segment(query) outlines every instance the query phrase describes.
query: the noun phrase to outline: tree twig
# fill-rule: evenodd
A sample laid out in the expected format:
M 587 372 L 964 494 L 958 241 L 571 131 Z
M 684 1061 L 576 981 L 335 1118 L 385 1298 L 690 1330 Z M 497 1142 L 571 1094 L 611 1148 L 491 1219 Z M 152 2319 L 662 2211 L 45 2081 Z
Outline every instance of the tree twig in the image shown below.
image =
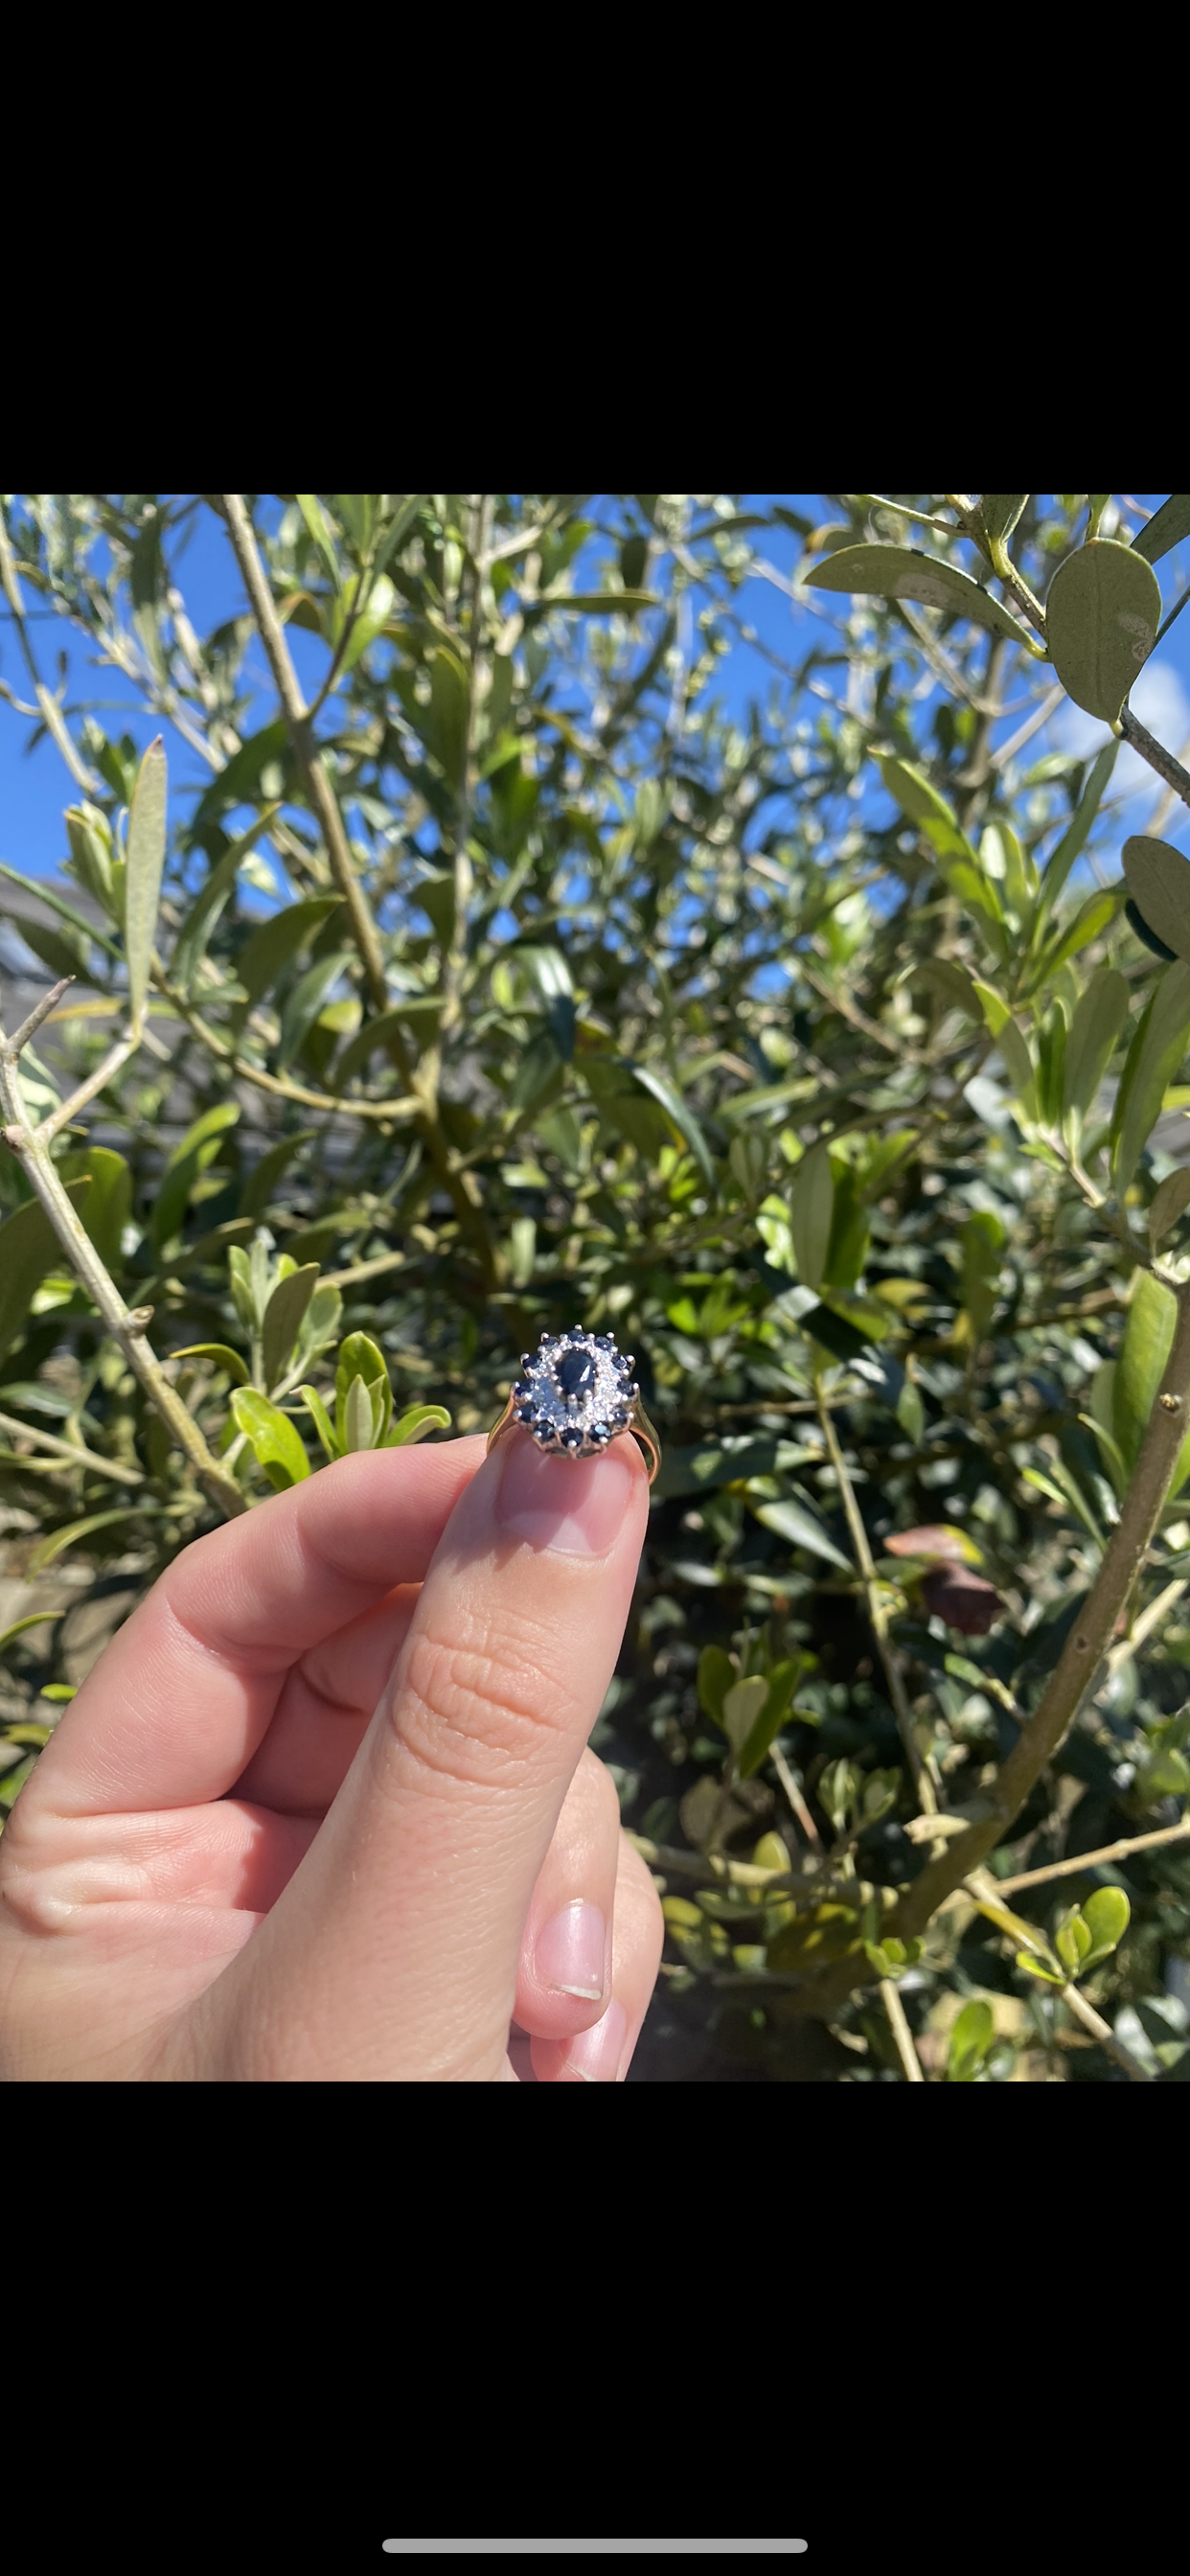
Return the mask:
M 1175 1844 L 1190 1838 L 1190 1817 L 1186 1817 L 1178 1824 L 1137 1836 L 1120 1838 L 1112 1843 L 1089 1852 L 1060 1860 L 1041 1868 L 996 1881 L 999 1893 L 1007 1895 L 1063 1877 L 1075 1876 L 1118 1861 L 1126 1861 L 1132 1854 Z
M 71 980 L 67 978 L 50 990 L 11 1039 L 0 1037 L 0 1104 L 8 1121 L 3 1140 L 19 1158 L 26 1176 L 72 1266 L 93 1299 L 108 1330 L 124 1349 L 128 1362 L 191 1465 L 205 1493 L 228 1518 L 247 1511 L 246 1497 L 211 1453 L 198 1426 L 164 1374 L 144 1334 L 152 1309 L 129 1310 L 83 1226 L 37 1127 L 29 1123 L 19 1075 L 18 1055 Z
M 1173 755 L 1155 740 L 1126 704 L 1122 709 L 1119 722 L 1122 736 L 1129 744 L 1155 771 L 1183 803 L 1190 805 L 1190 774 Z
M 224 494 L 219 501 L 271 669 L 311 806 L 321 828 L 334 878 L 344 898 L 373 1004 L 380 1011 L 387 1009 L 389 998 L 378 934 L 360 886 L 330 777 L 312 736 L 308 713 L 242 495 Z M 498 1266 L 480 1211 L 454 1161 L 435 1111 L 422 1099 L 417 1124 L 440 1179 L 454 1203 L 461 1225 L 479 1259 L 488 1285 L 494 1285 Z M 419 1093 L 411 1062 L 398 1028 L 387 1040 L 406 1094 Z
M 332 872 L 346 904 L 373 1003 L 378 1010 L 387 1008 L 388 992 L 378 934 L 357 877 L 339 809 L 326 768 L 311 734 L 308 713 L 242 495 L 224 494 L 218 497 L 293 743 L 309 801 L 323 833 Z
M 903 1940 L 921 1933 L 944 1901 L 966 1882 L 1004 1836 L 1089 1696 L 1112 1642 L 1117 1621 L 1130 1594 L 1158 1524 L 1183 1440 L 1190 1397 L 1190 1288 L 1181 1287 L 1171 1351 L 1129 1488 L 1091 1589 L 1070 1632 L 1040 1704 L 980 1801 L 986 1812 L 933 1858 L 901 1897 L 884 1931 Z M 801 1987 L 804 2010 L 829 2018 L 864 1975 L 846 1958 Z
M 119 1069 L 139 1048 L 143 1037 L 127 1031 L 112 1047 L 99 1065 L 59 1106 L 42 1121 L 38 1133 L 47 1142 L 75 1119 L 80 1111 L 105 1088 Z
M 25 610 L 14 555 L 0 508 L 0 580 L 15 624 L 22 653 L 33 685 L 40 714 L 77 785 L 88 795 L 95 794 L 101 783 L 78 753 L 67 728 L 58 702 L 42 682 L 27 630 Z
M 84 1446 L 73 1444 L 55 1435 L 0 1412 L 0 1430 L 29 1440 L 37 1446 L 69 1461 L 72 1466 L 85 1468 L 119 1482 L 140 1485 L 145 1481 L 141 1471 L 92 1452 Z
M 900 2059 L 906 2080 L 911 2083 L 925 2082 L 924 2072 L 919 2060 L 902 2001 L 894 1980 L 884 1977 L 880 1981 L 879 1990 Z
M 869 1622 L 876 1639 L 894 1711 L 921 1810 L 927 1814 L 937 1813 L 939 1801 L 929 1766 L 920 1753 L 913 1732 L 913 1718 L 896 1649 L 890 1637 L 871 1550 L 830 1411 L 822 1397 L 820 1376 L 815 1373 L 818 1418 L 840 1491 L 865 1594 Z
M 1116 1622 L 1140 1570 L 1159 1521 L 1185 1433 L 1190 1390 L 1190 1291 L 1180 1289 L 1173 1344 L 1133 1475 L 1093 1586 L 1070 1632 L 1042 1700 L 986 1793 L 990 1813 L 925 1868 L 902 1900 L 891 1928 L 903 1938 L 923 1928 L 939 1903 L 1001 1839 L 1082 1708 L 1112 1642 Z

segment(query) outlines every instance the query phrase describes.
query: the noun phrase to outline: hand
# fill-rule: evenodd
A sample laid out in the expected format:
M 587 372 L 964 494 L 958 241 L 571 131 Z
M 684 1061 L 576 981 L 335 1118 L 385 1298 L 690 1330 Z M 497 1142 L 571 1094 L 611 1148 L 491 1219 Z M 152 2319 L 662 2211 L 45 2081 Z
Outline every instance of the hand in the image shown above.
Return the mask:
M 616 2080 L 625 2074 L 655 1980 L 663 1933 L 650 1874 L 621 1834 L 615 1786 L 586 1745 L 612 1674 L 627 1617 L 648 1508 L 645 1468 L 630 1437 L 591 1463 L 547 1458 L 519 1431 L 486 1458 L 482 1439 L 350 1456 L 185 1549 L 110 1644 L 62 1717 L 0 1838 L 0 2072 L 15 2080 L 385 2081 Z

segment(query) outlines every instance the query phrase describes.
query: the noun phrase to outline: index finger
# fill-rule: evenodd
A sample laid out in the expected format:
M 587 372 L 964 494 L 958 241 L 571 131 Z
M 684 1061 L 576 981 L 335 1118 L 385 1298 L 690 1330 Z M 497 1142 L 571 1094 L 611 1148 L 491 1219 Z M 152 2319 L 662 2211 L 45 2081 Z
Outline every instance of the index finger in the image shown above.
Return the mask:
M 430 1447 L 358 1453 L 337 1462 L 185 1548 L 109 1645 L 61 1720 L 38 1763 L 28 1797 L 62 1815 L 148 1811 L 204 1803 L 228 1794 L 267 1730 L 285 1675 L 300 1657 L 400 1585 L 423 1578 L 454 1506 L 485 1455 L 482 1436 Z

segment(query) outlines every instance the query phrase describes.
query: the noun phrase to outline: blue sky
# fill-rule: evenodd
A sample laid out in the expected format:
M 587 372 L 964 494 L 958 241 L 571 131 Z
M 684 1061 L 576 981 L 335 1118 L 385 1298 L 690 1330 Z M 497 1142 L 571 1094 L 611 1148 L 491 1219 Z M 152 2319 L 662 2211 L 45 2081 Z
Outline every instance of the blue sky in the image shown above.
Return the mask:
M 784 660 L 799 661 L 826 619 L 838 614 L 838 601 L 791 601 L 785 586 L 800 549 L 793 533 L 777 528 L 762 538 L 763 553 L 774 579 L 758 573 L 737 594 L 737 616 L 755 639 L 738 641 L 722 668 L 718 689 L 729 707 L 743 717 L 752 698 L 768 698 L 772 672 L 764 647 Z M 61 813 L 75 793 L 55 747 L 46 739 L 27 757 L 23 748 L 31 727 L 0 700 L 0 857 L 30 876 L 53 874 L 66 850 Z M 157 727 L 138 707 L 132 686 L 118 673 L 94 667 L 88 645 L 65 621 L 41 615 L 34 626 L 46 678 L 54 682 L 56 652 L 66 651 L 69 702 L 87 702 L 108 733 L 128 732 L 142 748 Z M 189 614 L 200 634 L 240 609 L 243 598 L 225 535 L 208 509 L 197 509 L 180 569 Z M 1179 620 L 1132 692 L 1133 709 L 1167 747 L 1184 754 L 1190 727 L 1190 616 Z M 1124 751 L 1117 765 L 1112 794 L 1111 836 L 1158 826 L 1165 837 L 1190 851 L 1190 810 L 1180 804 L 1160 818 L 1161 786 L 1134 754 Z M 1103 728 L 1065 703 L 1021 756 L 1028 764 L 1050 750 L 1073 749 L 1088 755 L 1107 737 Z M 312 689 L 326 664 L 321 641 L 291 627 L 288 634 L 302 676 Z M 21 698 L 28 692 L 8 614 L 0 618 L 0 674 Z M 1190 576 L 1190 539 L 1157 568 L 1167 608 Z M 202 764 L 179 737 L 167 740 L 174 783 L 198 779 Z M 746 496 L 746 507 L 779 499 L 815 518 L 827 514 L 817 495 Z M 252 670 L 260 691 L 259 722 L 276 713 L 271 684 L 258 647 Z M 861 809 L 882 810 L 880 787 L 870 773 Z M 1025 708 L 1004 721 L 998 730 L 1003 740 L 1020 726 Z M 1150 510 L 1165 496 L 1137 495 Z M 1044 669 L 1036 675 L 1039 695 L 1051 677 Z M 932 701 L 926 695 L 921 711 L 928 720 Z

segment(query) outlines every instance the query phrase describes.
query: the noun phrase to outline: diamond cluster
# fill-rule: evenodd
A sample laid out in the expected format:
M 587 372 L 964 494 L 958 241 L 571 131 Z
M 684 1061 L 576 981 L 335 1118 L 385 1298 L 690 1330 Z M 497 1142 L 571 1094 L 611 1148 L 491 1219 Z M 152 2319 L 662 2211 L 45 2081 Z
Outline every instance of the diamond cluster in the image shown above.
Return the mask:
M 513 1418 L 529 1430 L 541 1449 L 577 1458 L 598 1455 L 614 1437 L 629 1427 L 632 1406 L 640 1391 L 632 1377 L 633 1357 L 621 1355 L 612 1336 L 572 1332 L 554 1337 L 543 1334 L 537 1354 L 522 1354 L 522 1375 L 513 1391 Z

